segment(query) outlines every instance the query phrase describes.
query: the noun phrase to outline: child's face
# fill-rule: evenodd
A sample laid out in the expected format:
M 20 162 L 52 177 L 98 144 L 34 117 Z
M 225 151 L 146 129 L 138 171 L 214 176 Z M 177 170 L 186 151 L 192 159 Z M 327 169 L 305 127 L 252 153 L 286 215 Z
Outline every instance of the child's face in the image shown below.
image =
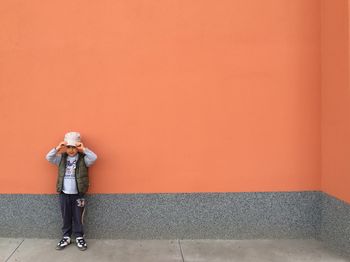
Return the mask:
M 74 156 L 78 153 L 78 149 L 74 146 L 66 146 L 66 151 L 69 156 Z

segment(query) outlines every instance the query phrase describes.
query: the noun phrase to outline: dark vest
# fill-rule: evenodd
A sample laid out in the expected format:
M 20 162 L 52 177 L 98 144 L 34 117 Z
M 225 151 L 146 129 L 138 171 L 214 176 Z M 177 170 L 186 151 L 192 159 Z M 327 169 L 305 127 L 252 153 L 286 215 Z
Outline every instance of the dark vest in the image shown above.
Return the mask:
M 75 178 L 77 185 L 78 193 L 85 194 L 88 190 L 89 185 L 88 168 L 85 163 L 84 158 L 84 154 L 80 153 L 77 154 L 79 154 L 78 159 L 76 165 L 75 174 Z M 63 182 L 66 169 L 66 166 L 68 154 L 64 153 L 63 152 L 61 159 L 58 169 L 57 188 L 57 192 L 61 192 L 63 188 Z

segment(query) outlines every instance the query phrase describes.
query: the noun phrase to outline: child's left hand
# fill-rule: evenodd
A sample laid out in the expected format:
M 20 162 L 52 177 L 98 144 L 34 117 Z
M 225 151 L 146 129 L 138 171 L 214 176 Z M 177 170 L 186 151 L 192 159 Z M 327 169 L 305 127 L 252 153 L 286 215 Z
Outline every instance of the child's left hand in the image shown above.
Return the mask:
M 85 149 L 84 145 L 82 144 L 84 143 L 79 142 L 75 144 L 77 145 L 76 146 L 79 152 L 83 152 Z

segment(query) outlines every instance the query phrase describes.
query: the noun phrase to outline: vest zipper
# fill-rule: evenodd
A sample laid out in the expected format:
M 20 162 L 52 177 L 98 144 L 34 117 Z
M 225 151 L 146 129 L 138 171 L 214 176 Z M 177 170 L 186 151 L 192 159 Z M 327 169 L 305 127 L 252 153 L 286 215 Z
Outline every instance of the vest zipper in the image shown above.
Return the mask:
M 78 194 L 80 194 L 78 186 L 77 177 L 77 170 L 79 170 L 80 158 L 81 158 L 79 153 L 76 165 L 75 174 L 75 178 L 76 186 Z

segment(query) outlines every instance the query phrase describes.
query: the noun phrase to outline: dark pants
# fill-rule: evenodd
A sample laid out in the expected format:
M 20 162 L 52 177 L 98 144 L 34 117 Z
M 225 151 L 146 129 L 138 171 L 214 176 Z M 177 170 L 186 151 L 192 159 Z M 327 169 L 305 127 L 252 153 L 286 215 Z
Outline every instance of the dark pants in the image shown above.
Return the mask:
M 63 221 L 63 226 L 62 228 L 63 236 L 67 236 L 71 237 L 71 236 L 74 231 L 75 237 L 83 237 L 84 234 L 83 229 L 83 219 L 85 207 L 85 199 L 81 195 L 75 194 L 66 194 L 62 192 L 59 196 L 62 215 Z

